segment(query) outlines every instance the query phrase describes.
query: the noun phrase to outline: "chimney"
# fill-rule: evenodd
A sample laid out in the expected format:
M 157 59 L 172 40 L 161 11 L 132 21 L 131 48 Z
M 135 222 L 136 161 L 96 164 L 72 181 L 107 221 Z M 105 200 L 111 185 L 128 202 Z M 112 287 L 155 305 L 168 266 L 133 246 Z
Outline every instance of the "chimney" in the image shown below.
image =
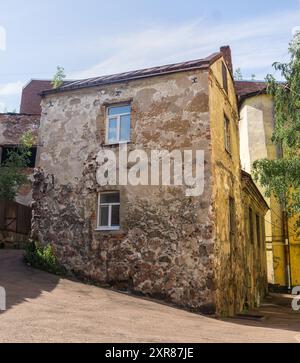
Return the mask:
M 233 73 L 233 68 L 232 61 L 231 50 L 230 46 L 223 46 L 220 48 L 220 52 L 222 53 L 228 68 L 231 73 L 232 75 Z

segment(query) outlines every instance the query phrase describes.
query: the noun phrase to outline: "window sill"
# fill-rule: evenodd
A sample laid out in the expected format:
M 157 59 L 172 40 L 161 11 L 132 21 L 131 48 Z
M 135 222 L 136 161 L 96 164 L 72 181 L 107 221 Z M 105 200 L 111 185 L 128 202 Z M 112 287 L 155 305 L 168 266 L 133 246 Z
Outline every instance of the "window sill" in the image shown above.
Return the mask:
M 124 145 L 129 144 L 132 142 L 130 141 L 119 141 L 121 142 L 110 143 L 106 142 L 103 146 L 113 146 Z
M 126 235 L 126 232 L 122 229 L 121 228 L 117 229 L 99 229 L 99 228 L 94 230 L 94 233 L 98 234 L 105 238 L 109 238 L 112 237 L 112 238 L 116 237 L 118 238 L 122 237 Z
M 95 231 L 100 232 L 113 232 L 117 231 L 118 232 L 120 231 L 120 227 L 98 227 L 100 228 L 96 228 Z

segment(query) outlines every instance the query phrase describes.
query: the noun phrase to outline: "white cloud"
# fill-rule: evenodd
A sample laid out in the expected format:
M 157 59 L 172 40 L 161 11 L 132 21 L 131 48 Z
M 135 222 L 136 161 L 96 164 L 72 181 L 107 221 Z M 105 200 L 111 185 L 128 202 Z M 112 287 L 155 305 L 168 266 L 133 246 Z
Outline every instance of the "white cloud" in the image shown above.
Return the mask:
M 208 56 L 212 52 L 218 51 L 219 46 L 230 44 L 232 48 L 235 66 L 259 72 L 270 67 L 274 61 L 283 61 L 287 55 L 288 44 L 291 27 L 299 23 L 300 11 L 270 14 L 247 21 L 241 20 L 221 25 L 210 25 L 203 19 L 189 23 L 174 26 L 154 26 L 140 32 L 98 40 L 98 47 L 103 49 L 109 44 L 111 55 L 97 64 L 88 69 L 71 74 L 69 78 L 86 78 L 169 63 L 195 59 Z
M 19 81 L 16 81 L 18 82 L 14 82 L 5 84 L 0 84 L 0 96 L 12 96 L 19 95 L 22 91 L 24 85 L 23 82 Z

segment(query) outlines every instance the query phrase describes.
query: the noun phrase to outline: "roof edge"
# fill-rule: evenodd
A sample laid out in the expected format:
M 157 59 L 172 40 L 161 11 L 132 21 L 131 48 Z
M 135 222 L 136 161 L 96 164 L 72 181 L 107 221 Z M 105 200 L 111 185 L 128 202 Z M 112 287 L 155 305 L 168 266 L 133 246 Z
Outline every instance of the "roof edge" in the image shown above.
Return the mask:
M 247 172 L 243 170 L 241 170 L 241 176 L 242 180 L 247 180 L 245 181 L 249 182 L 253 189 L 256 195 L 263 203 L 266 209 L 267 210 L 271 209 L 270 208 L 266 201 L 264 197 L 256 185 L 251 175 Z
M 5 112 L 4 113 L 0 113 L 0 116 L 6 115 L 7 116 L 26 116 L 34 117 L 38 117 L 42 116 L 39 114 L 23 113 L 6 112 Z
M 173 70 L 168 70 L 161 72 L 156 72 L 152 73 L 133 76 L 130 76 L 131 73 L 146 71 L 154 67 L 137 70 L 131 72 L 125 72 L 113 75 L 102 76 L 104 77 L 111 77 L 115 76 L 116 78 L 112 80 L 107 80 L 99 81 L 99 83 L 93 84 L 76 84 L 72 86 L 72 83 L 70 86 L 66 85 L 56 89 L 52 89 L 46 90 L 40 93 L 40 96 L 43 97 L 47 95 L 54 94 L 62 93 L 82 89 L 94 88 L 103 85 L 120 83 L 142 79 L 160 76 L 182 72 L 186 72 L 191 70 L 202 69 L 207 69 L 217 60 L 224 55 L 220 52 L 216 52 L 205 58 L 199 59 L 199 63 L 197 66 L 189 67 L 184 67 L 184 63 L 189 63 L 194 61 L 187 61 L 187 62 L 171 64 L 163 66 L 161 67 L 169 67 L 178 65 L 182 64 L 183 66 L 180 70 L 180 68 Z M 100 78 L 101 77 L 95 77 L 80 81 L 82 82 Z M 123 74 L 129 74 L 127 77 L 122 77 Z

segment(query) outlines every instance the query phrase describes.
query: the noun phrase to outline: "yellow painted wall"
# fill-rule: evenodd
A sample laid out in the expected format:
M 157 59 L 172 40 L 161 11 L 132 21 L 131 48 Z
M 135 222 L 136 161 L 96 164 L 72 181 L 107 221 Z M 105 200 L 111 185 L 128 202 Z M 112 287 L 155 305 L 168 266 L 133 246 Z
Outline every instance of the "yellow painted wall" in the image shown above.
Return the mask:
M 253 162 L 263 158 L 274 159 L 280 156 L 280 150 L 273 144 L 271 140 L 274 128 L 274 119 L 273 102 L 271 96 L 264 94 L 248 97 L 241 106 L 240 111 L 240 131 L 241 161 L 242 167 L 251 174 Z M 282 208 L 275 197 L 265 198 L 270 208 L 265 219 L 266 241 L 268 268 L 268 279 L 270 283 L 276 284 L 282 286 L 288 286 L 287 269 L 287 263 L 286 249 L 284 235 L 284 221 Z M 294 233 L 291 228 L 292 224 L 290 220 L 289 224 L 290 246 L 291 274 L 294 285 L 300 285 L 300 241 L 295 239 Z M 264 190 L 258 185 L 259 188 L 263 194 Z
M 251 289 L 252 283 L 248 284 L 249 280 L 256 281 L 253 269 L 247 262 L 247 239 L 245 234 L 246 228 L 246 219 L 241 217 L 245 214 L 242 191 L 239 134 L 239 120 L 236 96 L 233 80 L 228 71 L 228 93 L 223 89 L 222 70 L 222 57 L 211 66 L 209 80 L 209 92 L 212 153 L 212 178 L 214 210 L 216 232 L 215 239 L 215 250 L 216 298 L 216 303 L 220 312 L 231 315 L 243 309 L 246 300 L 253 304 L 257 302 L 255 292 Z M 236 209 L 236 229 L 234 240 L 230 239 L 229 226 L 229 197 L 234 197 Z M 224 113 L 230 121 L 231 149 L 230 154 L 225 150 Z
M 289 233 L 290 251 L 291 276 L 292 282 L 292 286 L 300 286 L 300 237 L 297 233 L 295 226 L 297 217 L 299 216 L 295 216 L 295 217 L 289 219 L 288 222 Z

